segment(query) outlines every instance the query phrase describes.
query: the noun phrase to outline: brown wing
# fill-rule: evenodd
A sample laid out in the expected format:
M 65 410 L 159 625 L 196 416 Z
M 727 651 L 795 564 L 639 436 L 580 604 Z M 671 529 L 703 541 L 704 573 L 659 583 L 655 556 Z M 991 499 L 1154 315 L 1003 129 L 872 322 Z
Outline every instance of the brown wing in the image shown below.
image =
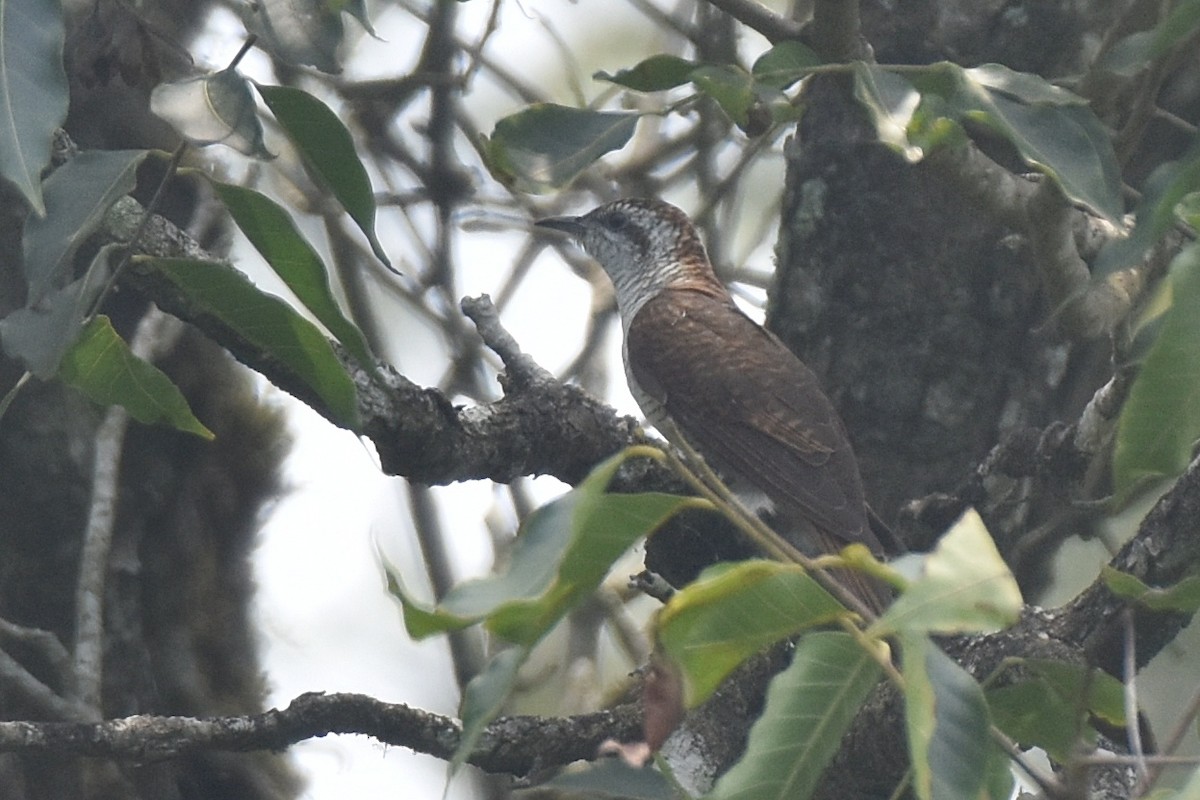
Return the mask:
M 689 442 L 718 468 L 736 474 L 764 492 L 782 513 L 801 515 L 815 526 L 845 542 L 861 541 L 878 554 L 882 550 L 868 526 L 860 474 L 842 423 L 812 372 L 774 336 L 745 316 L 729 301 L 689 289 L 663 291 L 639 310 L 629 327 L 626 344 L 630 371 L 643 390 L 659 401 Z

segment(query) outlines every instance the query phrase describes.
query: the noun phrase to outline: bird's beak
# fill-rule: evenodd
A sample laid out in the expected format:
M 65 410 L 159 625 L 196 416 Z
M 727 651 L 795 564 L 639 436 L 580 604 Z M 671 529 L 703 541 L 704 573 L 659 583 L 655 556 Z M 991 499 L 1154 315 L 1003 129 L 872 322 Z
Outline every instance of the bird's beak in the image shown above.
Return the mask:
M 585 228 L 580 217 L 575 217 L 565 216 L 563 217 L 554 217 L 538 220 L 534 224 L 537 226 L 559 231 L 578 239 L 583 235 Z

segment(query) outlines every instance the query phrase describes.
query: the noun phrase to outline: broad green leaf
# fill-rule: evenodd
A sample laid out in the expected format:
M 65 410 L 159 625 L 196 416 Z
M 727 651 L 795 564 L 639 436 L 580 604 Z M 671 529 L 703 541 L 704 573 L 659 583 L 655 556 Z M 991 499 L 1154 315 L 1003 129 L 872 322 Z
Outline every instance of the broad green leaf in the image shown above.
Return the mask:
M 179 295 L 193 317 L 218 319 L 262 354 L 276 361 L 298 377 L 329 411 L 334 421 L 354 431 L 359 425 L 355 385 L 343 369 L 325 335 L 283 301 L 258 289 L 245 275 L 225 264 L 190 259 L 135 257 L 129 267 L 154 281 L 166 281 L 170 291 Z
M 1095 273 L 1100 276 L 1139 263 L 1149 251 L 1176 222 L 1176 208 L 1189 194 L 1200 188 L 1200 137 L 1197 137 L 1184 155 L 1178 160 L 1162 164 L 1151 173 L 1142 188 L 1142 196 L 1137 206 L 1135 226 L 1128 237 L 1111 243 L 1102 250 L 1095 265 Z
M 1112 221 L 1119 222 L 1123 212 L 1119 168 L 1108 136 L 1095 114 L 1086 106 L 1030 105 L 1010 100 L 998 93 L 993 93 L 989 109 L 970 114 L 973 119 L 981 119 L 1007 137 L 1028 164 L 1037 168 L 1058 183 L 1068 198 L 1083 204 Z
M 260 36 L 265 47 L 271 54 L 290 64 L 312 66 L 326 73 L 335 74 L 341 71 L 337 53 L 345 33 L 340 14 L 343 3 L 327 0 L 260 0 L 243 8 L 243 18 L 248 29 Z
M 135 419 L 146 424 L 165 424 L 210 440 L 214 438 L 214 434 L 195 417 L 182 393 L 162 371 L 134 354 L 113 328 L 109 319 L 101 315 L 92 319 L 73 346 L 62 359 L 58 374 L 63 382 L 80 390 L 92 400 L 103 406 L 120 405 Z
M 265 148 L 262 127 L 248 80 L 232 67 L 220 71 L 176 82 L 157 85 L 151 95 L 151 111 L 169 124 L 184 138 L 193 145 L 204 147 L 214 144 L 223 144 L 245 155 L 262 159 L 275 157 Z
M 1001 64 L 990 63 L 963 70 L 971 80 L 993 91 L 1023 103 L 1033 105 L 1037 104 L 1071 106 L 1086 106 L 1088 101 L 1084 98 L 1049 82 L 1039 75 L 1015 71 Z
M 66 120 L 68 104 L 68 85 L 63 63 L 64 26 L 60 4 L 54 0 L 0 0 L 0 176 L 9 181 L 17 188 L 38 216 L 47 212 L 42 198 L 41 172 L 50 162 L 53 132 Z
M 357 327 L 344 316 L 331 290 L 325 265 L 318 254 L 301 234 L 286 211 L 271 199 L 254 190 L 213 180 L 212 184 L 236 223 L 252 244 L 302 303 L 363 366 L 372 365 L 372 359 L 365 340 Z
M 813 632 L 798 642 L 792 664 L 772 680 L 767 693 L 764 711 L 751 729 L 745 754 L 719 781 L 708 797 L 713 800 L 802 800 L 810 796 L 830 759 L 839 749 L 843 734 L 882 673 L 879 664 L 848 634 L 837 632 Z
M 819 56 L 807 46 L 797 41 L 789 40 L 775 45 L 759 57 L 753 65 L 751 72 L 756 81 L 765 86 L 781 89 L 787 88 L 810 73 L 813 67 L 819 66 L 822 62 Z
M 603 800 L 608 797 L 614 800 L 680 800 L 672 784 L 662 773 L 651 767 L 635 768 L 618 759 L 606 759 L 588 765 L 582 768 L 564 771 L 550 780 L 524 790 L 517 790 L 515 794 L 518 798 L 529 797 L 545 797 L 548 790 L 554 791 L 553 797 L 569 798 L 578 797 L 582 800 Z
M 921 101 L 921 96 L 911 82 L 901 76 L 865 62 L 857 62 L 853 65 L 854 83 L 854 96 L 869 115 L 880 141 L 892 148 L 910 162 L 917 162 L 926 154 L 909 139 L 908 128 Z
M 1175 210 L 1177 217 L 1193 228 L 1200 228 L 1200 191 L 1192 191 L 1183 196 L 1176 205 Z
M 1101 60 L 1100 66 L 1119 75 L 1131 76 L 1148 67 L 1152 61 L 1164 55 L 1195 33 L 1200 24 L 1200 0 L 1180 0 L 1166 17 L 1152 30 L 1136 32 L 1120 40 Z
M 487 725 L 499 715 L 517 679 L 519 669 L 528 657 L 530 648 L 517 646 L 505 649 L 490 659 L 481 672 L 471 679 L 464 689 L 460 712 L 462 723 L 462 734 L 457 748 L 448 766 L 448 771 L 452 775 L 464 764 Z
M 50 379 L 60 370 L 60 361 L 80 335 L 82 323 L 109 277 L 108 255 L 116 246 L 109 246 L 99 252 L 85 275 L 62 288 L 50 291 L 37 302 L 11 313 L 0 321 L 0 342 L 8 355 L 21 361 L 29 372 L 44 380 Z
M 905 685 L 906 722 L 914 790 L 920 800 L 971 800 L 983 796 L 993 747 L 990 739 L 988 710 L 982 690 L 975 680 L 941 651 L 928 637 L 916 633 L 901 636 Z
M 598 466 L 578 487 L 532 513 L 522 526 L 504 574 L 462 583 L 447 593 L 436 607 L 429 607 L 406 595 L 393 574 L 391 586 L 403 607 L 407 630 L 416 639 L 482 622 L 494 633 L 512 642 L 533 645 L 583 597 L 596 589 L 615 560 L 638 539 L 652 532 L 678 510 L 695 502 L 693 498 L 654 493 L 632 494 L 608 494 L 604 489 L 626 456 L 622 452 Z
M 1168 277 L 1172 294 L 1172 307 L 1164 314 L 1159 335 L 1146 357 L 1119 418 L 1113 464 L 1115 493 L 1119 504 L 1148 482 L 1172 477 L 1181 473 L 1190 461 L 1194 444 L 1200 434 L 1200 315 L 1195 312 L 1200 305 L 1200 245 L 1192 244 L 1174 258 Z
M 1109 590 L 1119 597 L 1133 601 L 1146 608 L 1156 611 L 1174 611 L 1191 614 L 1200 609 L 1200 576 L 1190 576 L 1169 587 L 1163 588 L 1150 587 L 1135 576 L 1116 570 L 1109 566 L 1102 568 L 1101 576 Z
M 910 632 L 948 634 L 996 631 L 1012 624 L 1018 617 L 1022 604 L 1019 587 L 997 550 L 981 519 L 973 509 L 968 509 L 940 540 L 932 552 L 922 557 L 919 574 L 873 626 L 871 632 L 880 635 Z
M 348 129 L 330 108 L 312 95 L 297 88 L 256 84 L 259 93 L 301 154 L 316 179 L 331 191 L 367 238 L 376 257 L 391 270 L 391 265 L 375 232 L 376 205 L 369 177 L 355 150 L 353 139 Z
M 659 614 L 657 622 L 657 639 L 662 650 L 679 668 L 685 688 L 685 705 L 691 708 L 706 700 L 730 672 L 747 658 L 773 643 L 811 627 L 827 624 L 847 614 L 846 610 L 798 566 L 769 561 L 753 560 L 731 565 L 720 565 L 708 569 L 696 580 L 675 594 Z
M 614 83 L 639 92 L 655 92 L 674 88 L 690 82 L 690 75 L 699 63 L 670 55 L 658 54 L 644 60 L 631 68 L 618 70 L 614 75 L 601 71 L 594 73 L 593 78 Z
M 984 792 L 981 796 L 982 800 L 1009 800 L 1015 796 L 1016 779 L 1014 774 L 1012 762 L 1006 753 L 997 745 L 993 743 L 988 750 L 989 755 L 984 784 Z
M 1022 745 L 1041 747 L 1063 764 L 1082 740 L 1088 743 L 1095 742 L 1095 730 L 1088 723 L 1089 714 L 1099 717 L 1111 725 L 1124 725 L 1123 688 L 1120 682 L 1098 669 L 1044 660 L 1021 661 L 1022 672 L 1027 676 L 1017 683 L 985 691 L 992 717 L 999 728 Z
M 700 91 L 712 98 L 735 124 L 743 128 L 748 124 L 748 112 L 756 97 L 754 83 L 752 77 L 742 69 L 729 65 L 707 65 L 696 68 L 691 74 L 691 79 Z
M 1058 763 L 1064 763 L 1077 746 L 1094 744 L 1096 740 L 1095 730 L 1086 724 L 1081 715 L 1082 709 L 1077 698 L 1064 698 L 1044 681 L 1035 679 L 987 691 L 986 695 L 992 716 L 999 729 L 1021 745 L 1042 747 Z
M 84 151 L 53 172 L 43 184 L 46 216 L 28 219 L 23 235 L 24 266 L 30 306 L 36 306 L 46 293 L 69 280 L 75 252 L 98 228 L 112 204 L 133 190 L 136 184 L 136 172 L 148 151 Z
M 484 149 L 488 167 L 496 179 L 521 191 L 539 193 L 564 187 L 606 153 L 623 148 L 633 134 L 640 116 L 635 113 L 590 111 L 541 102 L 498 121 Z
M 1025 162 L 1041 171 L 1057 183 L 1067 197 L 1114 221 L 1119 221 L 1123 210 L 1120 188 L 1120 171 L 1107 134 L 1100 122 L 1086 106 L 1076 102 L 1073 95 L 1046 82 L 1035 75 L 1015 73 L 993 64 L 967 71 L 956 64 L 941 62 L 907 74 L 927 102 L 932 94 L 939 97 L 937 109 L 948 120 L 958 123 L 968 120 L 987 127 L 1008 140 L 1017 150 Z

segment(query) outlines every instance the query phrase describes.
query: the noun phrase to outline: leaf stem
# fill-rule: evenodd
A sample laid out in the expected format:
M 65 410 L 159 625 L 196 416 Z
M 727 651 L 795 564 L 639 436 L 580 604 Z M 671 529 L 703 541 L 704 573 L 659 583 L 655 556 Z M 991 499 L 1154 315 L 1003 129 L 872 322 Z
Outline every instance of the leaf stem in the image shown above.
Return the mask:
M 136 245 L 144 234 L 165 192 L 166 187 L 176 174 L 180 163 L 188 148 L 187 142 L 181 142 L 172 154 L 163 176 L 145 209 L 139 224 L 126 244 L 123 256 L 111 273 L 102 290 L 97 296 L 91 308 L 80 324 L 84 326 L 98 313 L 104 301 L 110 293 L 120 275 L 128 265 L 133 255 Z M 96 261 L 93 262 L 88 271 L 96 268 Z
M 226 70 L 232 70 L 236 68 L 240 62 L 255 44 L 258 38 L 256 34 L 251 34 L 243 44 L 239 50 L 231 60 Z
M 648 457 L 669 466 L 768 555 L 779 560 L 801 566 L 827 591 L 846 607 L 858 615 L 868 624 L 877 617 L 862 601 L 828 573 L 823 564 L 806 555 L 768 526 L 743 504 L 707 464 L 702 457 L 681 436 L 675 438 L 682 444 L 679 448 L 686 462 L 669 449 L 648 445 L 636 445 L 625 450 L 627 457 Z

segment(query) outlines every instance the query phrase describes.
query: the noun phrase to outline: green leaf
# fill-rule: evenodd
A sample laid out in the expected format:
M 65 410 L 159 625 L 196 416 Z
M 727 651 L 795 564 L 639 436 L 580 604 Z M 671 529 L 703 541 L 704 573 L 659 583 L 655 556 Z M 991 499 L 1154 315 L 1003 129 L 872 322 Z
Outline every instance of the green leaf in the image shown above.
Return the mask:
M 344 316 L 331 290 L 325 265 L 318 254 L 301 234 L 286 211 L 268 197 L 254 190 L 213 180 L 212 184 L 236 223 L 252 244 L 300 301 L 363 366 L 370 366 L 373 360 L 364 338 L 358 328 Z
M 906 720 L 914 789 L 920 800 L 972 800 L 982 796 L 989 773 L 989 763 L 993 746 L 990 742 L 988 709 L 981 688 L 973 678 L 947 656 L 925 635 L 909 634 L 901 637 L 905 690 Z
M 945 61 L 908 73 L 926 103 L 933 95 L 939 98 L 937 109 L 948 120 L 959 123 L 969 120 L 987 127 L 1011 142 L 1025 162 L 1054 180 L 1068 198 L 1118 223 L 1123 212 L 1119 168 L 1106 131 L 1094 114 L 1071 94 L 1031 74 L 1016 73 L 994 64 L 969 70 Z M 922 115 L 926 126 L 932 125 L 927 113 Z
M 679 668 L 685 688 L 685 705 L 691 708 L 706 700 L 730 672 L 747 658 L 773 643 L 811 627 L 827 624 L 846 614 L 846 610 L 798 566 L 769 561 L 753 560 L 732 565 L 719 565 L 707 570 L 696 580 L 675 594 L 659 614 L 656 637 L 663 651 Z
M 1040 75 L 1015 71 L 1001 64 L 989 63 L 964 70 L 965 75 L 970 79 L 996 93 L 1028 105 L 1087 106 L 1088 100 L 1074 93 L 1050 83 Z
M 788 40 L 775 45 L 759 57 L 753 65 L 751 72 L 755 80 L 762 85 L 782 90 L 810 74 L 813 68 L 823 63 L 819 56 L 807 46 L 798 41 Z
M 1114 569 L 1107 565 L 1102 569 L 1101 577 L 1109 589 L 1117 596 L 1135 602 L 1144 607 L 1156 611 L 1171 611 L 1191 614 L 1200 609 L 1200 576 L 1190 576 L 1169 587 L 1163 588 L 1150 587 L 1135 576 Z
M 1100 67 L 1119 75 L 1131 76 L 1148 67 L 1152 61 L 1163 56 L 1190 37 L 1194 35 L 1200 23 L 1200 0 L 1180 0 L 1166 17 L 1152 30 L 1133 33 L 1120 40 L 1101 60 Z
M 1190 461 L 1194 444 L 1200 435 L 1200 314 L 1195 313 L 1200 304 L 1200 245 L 1192 244 L 1174 258 L 1168 278 L 1173 304 L 1164 314 L 1159 335 L 1146 357 L 1119 418 L 1113 465 L 1115 492 L 1118 503 L 1123 503 L 1148 482 L 1172 477 L 1181 473 Z
M 507 573 L 459 584 L 447 593 L 436 607 L 429 607 L 406 595 L 394 574 L 390 586 L 402 604 L 407 630 L 415 639 L 484 622 L 489 630 L 509 641 L 532 646 L 577 603 L 599 585 L 615 560 L 638 539 L 652 532 L 678 510 L 696 501 L 692 498 L 655 493 L 631 494 L 606 494 L 605 487 L 626 456 L 622 452 L 598 466 L 578 487 L 534 512 L 525 521 L 512 551 Z
M 854 84 L 854 96 L 869 116 L 875 128 L 878 139 L 911 162 L 919 161 L 925 154 L 923 150 L 910 141 L 908 130 L 914 114 L 921 102 L 921 96 L 913 85 L 904 77 L 864 62 L 855 62 L 853 66 Z
M 519 645 L 500 653 L 465 689 L 462 711 L 463 737 L 450 766 L 452 773 L 465 760 L 485 726 L 499 713 L 532 647 L 568 612 L 599 585 L 615 560 L 636 540 L 652 531 L 679 508 L 694 503 L 694 499 L 660 494 L 608 495 L 604 490 L 627 455 L 620 453 L 598 466 L 577 488 L 533 513 L 524 524 L 510 557 L 510 568 L 504 575 L 468 582 L 453 588 L 433 610 L 406 596 L 396 575 L 389 569 L 389 589 L 401 602 L 409 634 L 417 638 L 483 621 L 492 632 Z
M 296 88 L 256 84 L 259 93 L 301 154 L 315 179 L 330 190 L 367 238 L 376 257 L 391 270 L 391 265 L 375 232 L 376 203 L 367 172 L 357 155 L 351 134 L 335 113 L 325 104 L 308 93 Z
M 0 176 L 9 181 L 17 188 L 38 216 L 46 213 L 41 190 L 41 173 L 50 161 L 53 132 L 65 122 L 68 106 L 68 85 L 63 63 L 64 28 L 60 4 L 54 0 L 0 0 Z
M 1145 182 L 1137 209 L 1134 227 L 1127 238 L 1118 240 L 1105 247 L 1097 259 L 1094 272 L 1100 277 L 1140 262 L 1148 252 L 1176 222 L 1176 208 L 1189 194 L 1200 188 L 1200 137 L 1197 137 L 1187 151 L 1180 159 L 1162 164 L 1153 171 Z
M 582 800 L 602 800 L 607 797 L 616 800 L 679 800 L 671 782 L 659 771 L 651 767 L 635 768 L 618 759 L 607 759 L 562 772 L 550 780 L 527 789 L 515 790 L 516 797 L 543 798 L 549 796 L 567 798 L 578 797 Z M 547 795 L 547 790 L 553 790 L 553 795 Z
M 102 315 L 92 319 L 73 346 L 63 358 L 58 374 L 63 382 L 80 390 L 92 400 L 102 406 L 121 405 L 134 419 L 147 424 L 165 424 L 210 440 L 214 438 L 214 434 L 195 417 L 183 395 L 167 376 L 156 367 L 135 355 L 113 328 L 109 319 Z
M 1094 715 L 1115 726 L 1124 726 L 1123 694 L 1124 689 L 1120 682 L 1098 669 L 1046 660 L 1024 660 L 1020 662 L 1025 678 L 1014 684 L 987 690 L 986 695 L 992 717 L 999 728 L 1022 745 L 1041 747 L 1061 763 L 1065 763 L 1080 742 L 1095 743 L 1096 731 L 1087 722 L 1088 715 Z
M 448 767 L 451 776 L 464 764 L 487 725 L 499 715 L 517 679 L 520 667 L 529 656 L 529 647 L 511 647 L 501 651 L 490 659 L 481 672 L 471 679 L 464 689 L 460 712 L 462 723 L 462 736 Z
M 810 796 L 827 764 L 840 747 L 843 734 L 880 677 L 881 667 L 849 634 L 838 632 L 813 632 L 800 639 L 791 665 L 771 681 L 763 713 L 752 727 L 744 756 L 723 776 L 708 797 L 714 800 L 801 800 Z
M 653 92 L 667 90 L 690 82 L 691 72 L 697 67 L 698 63 L 670 55 L 658 54 L 644 60 L 632 68 L 621 69 L 615 75 L 600 71 L 593 74 L 593 79 L 611 82 L 639 92 Z
M 44 380 L 51 379 L 59 370 L 61 359 L 80 335 L 81 324 L 105 285 L 109 274 L 108 258 L 115 245 L 110 245 L 99 252 L 85 275 L 62 288 L 51 291 L 35 303 L 17 310 L 0 320 L 0 342 L 9 356 L 20 360 L 33 375 Z
M 343 38 L 344 30 L 340 14 L 342 4 L 323 0 L 259 0 L 243 9 L 244 21 L 248 29 L 260 37 L 266 49 L 273 55 L 290 64 L 303 66 L 308 65 L 330 74 L 340 73 L 341 69 L 338 59 L 338 50 Z
M 921 559 L 919 574 L 872 627 L 871 632 L 880 636 L 906 632 L 948 634 L 995 631 L 1011 625 L 1018 617 L 1022 604 L 1019 587 L 997 550 L 981 519 L 973 509 L 969 509 L 939 541 L 935 549 Z
M 1057 182 L 1067 197 L 1116 222 L 1120 222 L 1124 209 L 1120 191 L 1120 172 L 1108 136 L 1095 114 L 1086 106 L 1029 105 L 1013 101 L 995 92 L 992 97 L 991 108 L 972 115 L 1002 133 L 1013 143 L 1024 160 Z
M 988 751 L 989 756 L 986 770 L 984 792 L 981 796 L 981 800 L 1007 800 L 1016 796 L 1015 791 L 1016 781 L 1011 760 L 1008 756 L 999 746 L 992 744 Z
M 700 66 L 691 73 L 691 79 L 700 91 L 712 98 L 735 124 L 743 128 L 748 124 L 748 113 L 756 97 L 754 83 L 750 75 L 740 68 L 729 65 Z
M 151 95 L 151 111 L 169 124 L 190 143 L 202 147 L 214 144 L 223 144 L 245 155 L 262 159 L 274 158 L 264 145 L 263 130 L 248 80 L 233 67 L 213 73 L 156 86 Z
M 488 168 L 498 180 L 521 191 L 536 193 L 545 192 L 565 186 L 606 153 L 623 148 L 633 134 L 640 116 L 636 113 L 591 111 L 540 102 L 498 121 L 484 149 Z
M 190 259 L 135 257 L 130 267 L 150 279 L 167 283 L 194 316 L 218 319 L 246 341 L 248 345 L 277 361 L 302 380 L 327 408 L 335 421 L 353 431 L 359 425 L 356 392 L 353 382 L 343 369 L 325 335 L 283 301 L 258 289 L 240 272 L 224 264 Z
M 23 233 L 24 266 L 30 307 L 37 305 L 47 292 L 70 279 L 74 256 L 80 246 L 97 230 L 113 203 L 133 190 L 136 184 L 136 172 L 148 151 L 89 151 L 81 153 L 54 171 L 43 185 L 46 213 L 43 218 L 29 218 Z

